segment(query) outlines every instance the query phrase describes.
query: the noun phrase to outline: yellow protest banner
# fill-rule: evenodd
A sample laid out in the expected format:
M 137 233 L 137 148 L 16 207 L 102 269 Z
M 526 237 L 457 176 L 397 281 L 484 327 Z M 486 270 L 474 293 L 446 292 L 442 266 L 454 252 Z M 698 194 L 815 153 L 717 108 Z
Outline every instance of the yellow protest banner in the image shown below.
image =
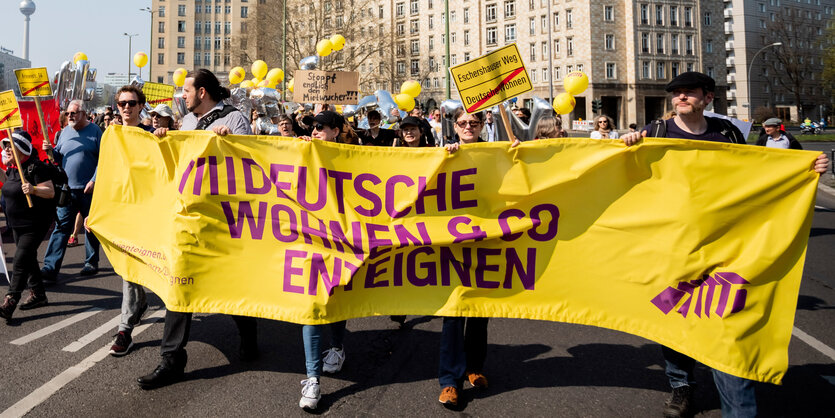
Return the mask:
M 13 91 L 9 90 L 9 91 L 0 92 L 0 130 L 10 129 L 22 126 L 22 120 L 21 118 L 17 100 Z
M 511 149 L 507 143 L 464 144 L 454 155 L 438 148 L 379 148 L 261 136 L 217 136 L 210 132 L 172 132 L 162 140 L 136 128 L 115 126 L 104 134 L 89 222 L 118 275 L 152 289 L 172 311 L 238 314 L 316 325 L 356 317 L 393 314 L 525 318 L 592 325 L 623 331 L 661 343 L 722 371 L 760 381 L 779 382 L 788 366 L 787 349 L 792 329 L 818 177 L 810 168 L 818 153 L 675 139 L 647 139 L 640 145 L 626 148 L 620 141 L 567 138 L 528 142 Z
M 21 95 L 24 97 L 43 97 L 52 95 L 51 87 L 46 67 L 41 67 L 37 68 L 19 69 L 14 70 L 18 83 Z
M 465 109 L 469 113 L 477 112 L 491 107 L 533 89 L 516 44 L 514 43 L 482 56 L 450 68 L 449 70 Z
M 175 90 L 175 86 L 160 83 L 144 82 L 143 91 L 146 97 L 146 101 L 152 108 L 159 104 L 165 104 L 170 106 L 172 105 L 173 97 Z

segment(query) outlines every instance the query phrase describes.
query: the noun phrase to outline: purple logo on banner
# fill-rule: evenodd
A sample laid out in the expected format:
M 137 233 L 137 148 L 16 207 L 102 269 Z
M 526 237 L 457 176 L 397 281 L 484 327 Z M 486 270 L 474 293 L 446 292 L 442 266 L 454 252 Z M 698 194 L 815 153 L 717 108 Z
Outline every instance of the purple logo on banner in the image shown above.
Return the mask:
M 725 315 L 741 311 L 745 306 L 747 292 L 746 289 L 737 289 L 731 302 L 730 299 L 732 286 L 750 283 L 735 273 L 726 272 L 713 275 L 715 276 L 706 275 L 701 279 L 685 282 L 680 282 L 675 288 L 668 287 L 650 301 L 666 315 L 675 308 L 684 297 L 688 298 L 677 311 L 686 318 L 691 309 L 691 304 L 694 304 L 693 311 L 698 318 L 704 313 L 705 317 L 710 317 L 710 309 L 713 304 L 714 297 L 718 293 L 718 301 L 714 313 L 720 317 L 725 317 Z M 728 305 L 732 306 L 728 313 Z

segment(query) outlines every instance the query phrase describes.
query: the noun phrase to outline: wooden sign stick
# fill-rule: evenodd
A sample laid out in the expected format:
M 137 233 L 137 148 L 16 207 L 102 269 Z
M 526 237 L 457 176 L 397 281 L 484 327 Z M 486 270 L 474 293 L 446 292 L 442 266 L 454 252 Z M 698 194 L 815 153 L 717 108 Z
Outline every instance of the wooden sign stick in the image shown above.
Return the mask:
M 498 106 L 503 123 L 510 142 L 515 142 L 516 138 L 512 131 L 512 128 L 510 123 L 510 119 L 504 106 L 502 102 Z
M 13 155 L 21 180 L 21 183 L 25 181 L 24 175 L 22 170 L 19 158 L 14 140 L 11 129 L 6 129 L 9 140 L 11 144 L 11 148 Z M 27 201 L 29 208 L 32 208 L 33 206 L 31 198 L 29 194 L 26 194 Z
M 44 141 L 51 142 L 48 136 L 47 127 L 45 123 L 44 117 L 39 97 L 35 95 L 34 100 L 39 119 L 40 125 L 42 130 Z M 48 159 L 53 163 L 55 162 L 51 147 L 47 152 Z

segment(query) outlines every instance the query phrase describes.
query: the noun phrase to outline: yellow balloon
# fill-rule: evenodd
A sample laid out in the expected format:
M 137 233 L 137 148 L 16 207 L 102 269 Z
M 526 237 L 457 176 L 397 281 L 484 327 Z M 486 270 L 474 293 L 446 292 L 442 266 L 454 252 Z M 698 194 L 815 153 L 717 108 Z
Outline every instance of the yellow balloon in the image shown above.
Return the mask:
M 184 81 L 187 75 L 187 70 L 184 68 L 179 68 L 174 71 L 174 72 L 172 76 L 174 84 L 178 87 L 182 87 L 184 83 Z
M 336 51 L 342 50 L 345 44 L 345 39 L 342 35 L 336 34 L 332 36 L 329 39 L 332 45 L 333 50 Z
M 138 67 L 143 67 L 147 64 L 148 60 L 148 57 L 146 53 L 142 52 L 138 52 L 134 55 L 133 60 L 134 64 Z
M 564 87 L 567 93 L 572 95 L 576 95 L 580 94 L 587 89 L 589 82 L 588 76 L 585 73 L 578 71 L 567 74 L 564 80 Z
M 250 88 L 254 87 L 254 83 L 250 80 L 245 80 L 240 83 L 240 87 L 243 88 Z
M 421 87 L 420 83 L 414 80 L 407 80 L 401 85 L 400 94 L 406 94 L 412 97 L 412 98 L 416 98 L 421 92 Z
M 553 102 L 553 107 L 555 111 L 559 114 L 569 114 L 574 108 L 576 104 L 576 100 L 571 94 L 567 93 L 559 93 L 555 98 Z
M 244 79 L 246 74 L 244 69 L 239 66 L 230 70 L 229 75 L 229 80 L 230 84 L 238 84 L 245 80 Z
M 333 45 L 329 39 L 323 39 L 318 42 L 316 46 L 317 52 L 318 55 L 324 57 L 329 55 L 333 50 Z
M 76 52 L 78 53 L 74 54 L 73 61 L 73 63 L 77 63 L 80 60 L 88 60 L 88 58 L 86 54 L 82 52 Z
M 266 80 L 261 80 L 257 85 L 257 87 L 269 87 L 270 83 L 269 80 L 268 80 L 264 79 Z
M 267 64 L 262 60 L 257 60 L 251 64 L 251 71 L 254 76 L 259 79 L 263 79 L 266 74 L 267 74 L 268 68 Z
M 343 106 L 341 105 L 335 105 L 335 111 L 340 114 L 344 113 L 343 112 Z
M 287 85 L 286 89 L 291 92 L 294 92 L 294 79 L 290 79 Z
M 255 77 L 251 79 L 251 81 L 253 84 L 254 85 L 258 85 L 256 84 L 260 83 L 261 79 L 257 77 Z
M 397 95 L 393 98 L 399 109 L 406 111 L 411 111 L 415 106 L 415 101 L 413 97 L 408 94 L 402 93 Z
M 265 77 L 265 79 L 269 80 L 273 83 L 276 84 L 284 80 L 284 73 L 282 69 L 276 68 L 274 68 L 270 70 L 269 71 Z

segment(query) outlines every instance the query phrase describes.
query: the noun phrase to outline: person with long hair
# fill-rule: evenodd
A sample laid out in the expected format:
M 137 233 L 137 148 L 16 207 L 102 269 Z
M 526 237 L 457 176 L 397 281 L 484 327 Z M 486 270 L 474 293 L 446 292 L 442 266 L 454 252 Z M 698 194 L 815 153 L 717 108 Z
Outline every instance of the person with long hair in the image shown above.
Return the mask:
M 547 116 L 540 119 L 537 124 L 534 139 L 543 139 L 552 138 L 567 137 L 567 133 L 562 129 L 561 120 L 557 117 L 551 116 Z
M 614 122 L 612 118 L 606 115 L 602 115 L 597 117 L 595 121 L 593 130 L 590 135 L 590 139 L 618 139 L 619 135 L 615 129 Z

